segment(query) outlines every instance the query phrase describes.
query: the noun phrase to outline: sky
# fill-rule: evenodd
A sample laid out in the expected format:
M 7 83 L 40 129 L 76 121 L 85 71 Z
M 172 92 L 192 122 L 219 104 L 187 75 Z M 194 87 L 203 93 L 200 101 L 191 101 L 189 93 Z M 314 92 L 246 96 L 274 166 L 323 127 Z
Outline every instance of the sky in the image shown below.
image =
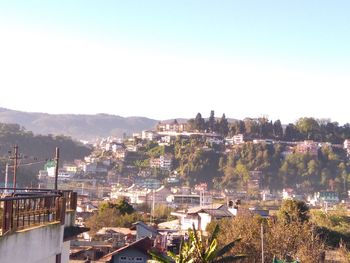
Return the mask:
M 294 122 L 301 117 L 327 118 L 342 124 L 350 122 L 347 106 L 350 95 L 350 15 L 350 1 L 308 0 L 218 0 L 178 0 L 174 1 L 154 0 L 108 0 L 100 1 L 84 0 L 34 1 L 0 0 L 0 107 L 31 112 L 86 114 L 106 113 L 123 116 L 142 116 L 156 119 L 193 118 L 199 112 L 206 118 L 212 109 L 219 118 L 224 112 L 227 117 L 239 119 L 266 116 L 272 120 L 280 119 L 284 123 Z

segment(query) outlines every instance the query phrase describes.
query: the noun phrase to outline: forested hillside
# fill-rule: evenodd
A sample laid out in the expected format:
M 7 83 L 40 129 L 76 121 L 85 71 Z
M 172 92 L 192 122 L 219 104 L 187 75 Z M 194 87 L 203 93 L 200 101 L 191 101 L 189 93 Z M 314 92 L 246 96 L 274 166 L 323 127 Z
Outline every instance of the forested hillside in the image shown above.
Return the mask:
M 224 114 L 221 118 L 215 118 L 213 110 L 210 117 L 206 120 L 198 112 L 197 117 L 188 121 L 189 127 L 193 130 L 201 132 L 214 132 L 229 137 L 239 134 L 243 134 L 245 143 L 231 146 L 210 143 L 197 134 L 189 137 L 179 137 L 169 146 L 160 146 L 156 144 L 147 144 L 145 159 L 135 164 L 141 169 L 147 167 L 148 159 L 168 153 L 174 157 L 173 167 L 184 181 L 192 185 L 203 182 L 214 188 L 220 189 L 224 188 L 242 190 L 246 190 L 253 170 L 261 172 L 261 186 L 266 189 L 277 190 L 288 187 L 296 188 L 302 192 L 309 192 L 320 190 L 332 189 L 344 194 L 347 192 L 350 181 L 350 163 L 346 150 L 342 148 L 344 140 L 350 138 L 350 124 L 340 125 L 336 122 L 311 118 L 300 118 L 294 123 L 282 127 L 281 121 L 271 121 L 266 118 L 253 119 L 249 118 L 231 123 L 227 121 Z M 305 140 L 312 140 L 316 147 L 316 153 L 302 152 L 297 150 L 297 143 Z M 253 143 L 254 139 L 265 139 L 260 141 Z
M 206 145 L 194 139 L 176 141 L 174 147 L 175 165 L 177 170 L 182 178 L 192 184 L 205 182 L 217 189 L 227 188 L 231 189 L 244 190 L 250 178 L 250 171 L 262 171 L 262 187 L 267 189 L 278 190 L 287 187 L 299 188 L 301 191 L 306 192 L 317 190 L 333 189 L 342 192 L 346 192 L 348 183 L 350 182 L 350 164 L 345 151 L 342 149 L 335 149 L 330 146 L 325 145 L 320 148 L 316 157 L 309 154 L 296 153 L 294 150 L 280 143 L 272 144 L 268 144 L 262 143 L 254 144 L 250 142 L 234 147 L 230 152 L 224 153 L 218 151 L 214 148 L 206 148 Z
M 60 152 L 60 161 L 62 162 L 82 158 L 90 153 L 91 149 L 75 141 L 68 137 L 62 136 L 55 136 L 33 135 L 33 133 L 22 128 L 17 124 L 6 124 L 0 123 L 0 172 L 0 182 L 4 182 L 4 175 L 5 163 L 7 162 L 11 165 L 13 161 L 9 158 L 13 155 L 13 147 L 16 143 L 19 147 L 20 158 L 18 171 L 19 175 L 18 183 L 23 186 L 30 184 L 35 184 L 36 181 L 35 176 L 40 168 L 43 167 L 43 162 L 48 159 L 54 158 L 55 154 L 55 148 L 59 146 Z M 23 165 L 27 163 L 38 163 L 31 165 Z M 10 174 L 12 177 L 12 171 Z
M 348 123 L 340 126 L 338 122 L 327 119 L 317 119 L 310 117 L 304 117 L 300 118 L 294 123 L 290 123 L 286 125 L 282 125 L 282 121 L 278 119 L 274 121 L 270 120 L 266 117 L 254 118 L 246 118 L 242 120 L 228 121 L 224 113 L 220 118 L 215 117 L 214 112 L 212 110 L 207 121 L 199 112 L 195 118 L 189 120 L 188 125 L 191 130 L 196 130 L 202 132 L 206 131 L 215 132 L 224 136 L 232 136 L 238 134 L 243 134 L 246 139 L 260 139 L 258 138 L 291 141 L 312 140 L 322 142 L 327 142 L 337 144 L 342 144 L 344 140 L 350 138 L 350 124 Z

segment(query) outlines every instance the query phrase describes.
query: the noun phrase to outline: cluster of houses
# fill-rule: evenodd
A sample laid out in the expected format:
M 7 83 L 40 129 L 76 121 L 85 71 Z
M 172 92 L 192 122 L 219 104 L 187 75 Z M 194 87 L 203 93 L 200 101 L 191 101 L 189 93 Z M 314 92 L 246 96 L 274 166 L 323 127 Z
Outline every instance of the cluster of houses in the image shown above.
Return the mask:
M 224 146 L 217 148 L 227 152 L 245 143 L 244 136 L 240 133 L 229 139 L 213 133 L 188 132 L 187 124 L 175 121 L 167 123 L 159 123 L 155 131 L 144 131 L 140 134 L 134 134 L 132 138 L 124 139 L 110 137 L 97 141 L 94 145 L 97 152 L 106 154 L 94 154 L 87 156 L 82 160 L 76 160 L 70 163 L 64 163 L 58 172 L 58 178 L 63 186 L 65 182 L 69 184 L 81 185 L 80 191 L 95 194 L 92 192 L 99 190 L 98 196 L 109 196 L 113 197 L 124 196 L 128 197 L 132 203 L 138 204 L 144 202 L 152 202 L 153 198 L 158 202 L 171 205 L 175 207 L 179 202 L 198 203 L 198 193 L 190 195 L 184 191 L 175 193 L 171 190 L 172 186 L 181 187 L 181 182 L 174 169 L 174 157 L 169 153 L 150 158 L 148 164 L 150 169 L 138 168 L 134 165 L 140 156 L 138 152 L 149 140 L 161 145 L 173 143 L 178 136 L 194 136 L 210 145 L 217 144 Z M 307 153 L 316 157 L 319 149 L 324 144 L 308 140 L 300 142 L 277 142 L 287 144 L 281 157 L 294 153 Z M 247 191 L 253 192 L 263 198 L 273 198 L 261 188 L 261 181 L 262 175 L 261 171 L 251 171 L 247 185 Z M 39 173 L 40 187 L 48 188 L 53 185 L 55 173 L 55 161 L 48 161 L 43 169 Z M 167 175 L 166 180 L 162 182 L 152 178 L 153 169 L 159 170 Z M 118 165 L 127 169 L 128 177 L 123 176 L 114 168 Z M 264 139 L 256 139 L 251 142 L 257 144 L 261 143 L 270 144 L 276 143 L 272 140 Z M 345 140 L 343 146 L 350 157 L 350 140 Z M 165 182 L 169 188 L 162 187 Z
M 231 218 L 243 213 L 257 214 L 263 217 L 269 217 L 271 211 L 257 207 L 243 207 L 239 198 L 245 199 L 245 194 L 228 191 L 218 192 L 208 191 L 206 184 L 199 184 L 191 188 L 186 186 L 169 188 L 165 187 L 154 179 L 143 182 L 138 182 L 128 187 L 123 187 L 119 184 L 113 184 L 111 190 L 109 199 L 113 200 L 125 196 L 135 208 L 143 204 L 148 204 L 150 208 L 161 204 L 173 207 L 172 220 L 156 224 L 141 222 L 135 222 L 131 228 L 113 227 L 105 227 L 99 230 L 93 238 L 86 233 L 82 234 L 78 240 L 71 241 L 71 260 L 84 260 L 89 259 L 95 262 L 147 262 L 151 257 L 148 251 L 156 251 L 160 252 L 170 251 L 177 252 L 182 239 L 186 237 L 186 232 L 193 227 L 203 232 L 212 221 L 227 218 Z M 262 200 L 300 199 L 306 201 L 311 205 L 328 208 L 340 202 L 338 194 L 332 191 L 318 192 L 308 197 L 298 194 L 295 190 L 287 188 L 281 192 L 272 194 L 262 190 Z M 98 209 L 99 200 L 91 201 L 88 195 L 79 195 L 77 210 L 78 222 L 84 225 L 84 219 Z M 259 171 L 253 175 L 259 178 Z
M 143 147 L 145 142 L 150 141 L 156 142 L 159 145 L 169 145 L 175 141 L 177 137 L 187 137 L 194 136 L 198 139 L 204 141 L 208 145 L 220 145 L 223 152 L 228 152 L 232 150 L 235 145 L 240 145 L 245 143 L 243 134 L 238 134 L 226 139 L 216 133 L 190 132 L 187 129 L 187 123 L 179 123 L 175 121 L 168 123 L 159 123 L 154 131 L 143 130 L 141 134 L 136 133 L 130 138 L 123 140 L 119 138 L 110 137 L 97 141 L 94 145 L 95 149 L 98 149 L 103 152 L 108 152 L 112 153 L 108 157 L 94 156 L 88 156 L 83 160 L 77 160 L 73 163 L 65 163 L 59 171 L 59 178 L 72 178 L 77 174 L 107 174 L 113 168 L 116 163 L 127 163 L 130 168 L 134 167 L 133 162 L 138 159 L 137 153 L 140 147 Z M 310 140 L 306 140 L 301 142 L 286 142 L 278 141 L 278 143 L 282 143 L 286 145 L 286 150 L 282 153 L 283 157 L 293 153 L 307 153 L 316 157 L 320 148 L 326 143 L 321 143 Z M 172 172 L 174 168 L 174 157 L 170 154 L 165 154 L 155 158 L 150 158 L 149 163 L 149 169 L 156 168 L 165 171 Z M 39 172 L 40 178 L 53 177 L 55 172 L 55 165 L 54 161 L 49 161 L 46 165 L 44 170 Z M 271 144 L 276 142 L 269 139 L 254 139 L 251 143 L 258 144 L 260 143 Z M 350 140 L 345 140 L 343 146 L 350 157 Z M 130 170 L 135 173 L 145 173 L 145 171 Z M 334 145 L 336 148 L 340 145 Z
M 88 262 L 86 260 L 93 260 L 93 262 L 146 262 L 151 259 L 150 251 L 161 253 L 168 251 L 177 253 L 182 239 L 186 238 L 188 232 L 193 226 L 198 230 L 205 232 L 208 226 L 211 222 L 225 218 L 232 218 L 242 213 L 256 214 L 266 218 L 270 216 L 270 210 L 253 207 L 242 206 L 240 199 L 230 199 L 235 197 L 228 192 L 225 198 L 221 200 L 221 203 L 216 202 L 212 195 L 210 199 L 206 199 L 206 185 L 196 185 L 196 193 L 194 193 L 195 189 L 179 189 L 178 193 L 170 191 L 163 187 L 150 191 L 140 192 L 138 198 L 125 194 L 119 189 L 115 188 L 115 195 L 110 197 L 117 198 L 121 196 L 128 197 L 136 208 L 139 202 L 144 202 L 153 201 L 157 204 L 166 203 L 169 201 L 167 197 L 172 196 L 172 202 L 178 202 L 178 206 L 171 214 L 175 219 L 157 224 L 141 222 L 134 222 L 131 228 L 119 227 L 103 227 L 95 234 L 93 238 L 87 233 L 83 233 L 78 239 L 71 242 L 70 259 L 76 262 Z M 319 205 L 326 204 L 326 208 L 331 205 L 339 203 L 339 197 L 335 192 L 329 191 L 323 191 L 309 197 L 308 201 L 310 205 Z M 78 199 L 77 214 L 79 223 L 84 224 L 83 218 L 97 210 L 98 202 L 94 202 L 90 201 L 89 197 L 80 195 Z M 284 189 L 278 198 L 285 199 L 305 199 L 305 197 L 297 194 L 291 189 Z
M 171 123 L 159 123 L 156 131 L 145 131 L 125 140 L 110 137 L 96 142 L 94 146 L 98 153 L 109 153 L 88 156 L 81 160 L 77 160 L 71 163 L 63 163 L 57 175 L 62 188 L 75 184 L 75 190 L 80 193 L 77 209 L 77 222 L 83 225 L 86 218 L 96 211 L 100 201 L 107 199 L 111 200 L 124 197 L 136 208 L 145 204 L 151 207 L 158 205 L 165 205 L 175 210 L 170 214 L 176 219 L 156 225 L 136 221 L 132 228 L 107 227 L 100 229 L 92 239 L 87 233 L 83 233 L 78 240 L 72 241 L 70 258 L 79 262 L 86 260 L 95 260 L 95 262 L 145 262 L 150 259 L 149 250 L 154 249 L 162 252 L 170 250 L 176 252 L 182 239 L 189 228 L 193 226 L 204 232 L 209 223 L 214 220 L 233 217 L 240 213 L 255 213 L 265 217 L 269 216 L 269 211 L 257 208 L 242 208 L 237 202 L 231 200 L 245 199 L 247 195 L 246 191 L 239 192 L 226 189 L 219 191 L 209 190 L 204 182 L 192 187 L 183 186 L 174 168 L 174 157 L 170 154 L 166 154 L 155 157 L 149 159 L 149 170 L 135 169 L 134 163 L 139 157 L 138 152 L 145 142 L 152 141 L 162 145 L 169 145 L 175 141 L 178 136 L 194 136 L 208 145 L 216 144 L 222 146 L 217 148 L 227 152 L 245 143 L 244 137 L 241 133 L 230 138 L 224 138 L 216 134 L 208 133 L 188 132 L 186 124 L 174 122 Z M 311 196 L 304 196 L 292 189 L 287 188 L 280 192 L 271 193 L 261 188 L 262 171 L 257 170 L 249 171 L 250 175 L 247 185 L 247 191 L 254 192 L 263 200 L 279 200 L 291 198 L 304 200 L 310 205 L 329 208 L 333 205 L 340 202 L 338 193 L 331 191 L 316 192 Z M 301 142 L 278 142 L 287 144 L 282 157 L 296 152 L 301 153 L 306 153 L 316 156 L 322 144 L 308 140 Z M 38 175 L 43 188 L 50 188 L 54 182 L 55 172 L 55 162 L 49 161 Z M 166 180 L 162 181 L 151 176 L 151 171 L 155 168 L 167 173 Z M 123 164 L 132 176 L 122 176 L 115 170 L 116 164 Z M 271 140 L 260 139 L 251 141 L 255 144 L 263 143 L 270 144 L 276 143 Z M 350 140 L 346 140 L 343 146 L 350 157 Z M 81 189 L 76 189 L 77 185 L 81 185 Z
M 95 262 L 147 262 L 151 257 L 148 251 L 156 251 L 159 253 L 170 251 L 177 253 L 182 239 L 186 238 L 186 234 L 193 226 L 198 230 L 205 232 L 207 226 L 211 221 L 235 217 L 240 213 L 247 213 L 258 214 L 263 217 L 269 217 L 269 210 L 250 208 L 244 208 L 240 206 L 240 201 L 236 200 L 234 201 L 230 200 L 225 204 L 214 203 L 206 204 L 187 204 L 186 208 L 178 209 L 170 214 L 177 219 L 157 224 L 147 224 L 144 222 L 135 222 L 130 228 L 116 227 L 103 227 L 95 234 L 93 239 L 86 233 L 76 240 L 71 242 L 71 248 L 70 259 L 79 262 L 85 262 L 84 260 L 92 260 Z M 96 206 L 85 196 L 79 196 L 77 211 L 78 220 L 81 219 L 81 223 L 83 223 L 82 217 L 87 213 L 96 210 Z

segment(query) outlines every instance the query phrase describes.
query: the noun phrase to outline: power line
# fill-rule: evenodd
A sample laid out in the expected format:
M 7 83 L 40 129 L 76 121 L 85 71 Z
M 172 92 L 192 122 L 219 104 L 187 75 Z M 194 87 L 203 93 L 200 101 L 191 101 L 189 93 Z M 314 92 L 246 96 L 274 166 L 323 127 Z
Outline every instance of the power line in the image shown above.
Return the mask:
M 43 163 L 47 162 L 47 160 L 43 160 L 41 161 L 32 162 L 30 163 L 18 164 L 17 167 L 26 166 L 32 165 L 36 164 Z M 9 167 L 13 168 L 15 166 L 13 165 L 9 165 Z

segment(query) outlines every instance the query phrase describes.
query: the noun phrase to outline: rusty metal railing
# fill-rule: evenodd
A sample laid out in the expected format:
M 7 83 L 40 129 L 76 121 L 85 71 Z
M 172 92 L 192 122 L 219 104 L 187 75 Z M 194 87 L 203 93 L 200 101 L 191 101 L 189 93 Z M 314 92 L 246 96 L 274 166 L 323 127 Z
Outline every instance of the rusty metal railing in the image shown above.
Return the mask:
M 57 194 L 63 197 L 65 197 L 66 201 L 66 210 L 74 210 L 75 212 L 77 205 L 77 193 L 71 190 L 62 190 L 44 189 L 40 188 L 36 189 L 32 188 L 31 189 L 23 188 L 16 188 L 16 193 L 13 193 L 14 188 L 1 188 L 0 186 L 0 197 L 5 195 L 10 196 L 21 196 L 40 195 L 46 193 Z
M 71 210 L 75 211 L 77 207 L 77 193 L 72 191 L 67 190 L 63 190 L 65 191 L 62 191 L 62 196 L 65 198 L 66 202 L 66 210 Z
M 34 226 L 47 224 L 53 222 L 60 222 L 63 226 L 65 219 L 65 214 L 66 210 L 75 210 L 77 202 L 77 194 L 72 191 L 60 191 L 37 189 L 23 189 L 23 191 L 17 188 L 15 194 L 7 192 L 7 196 L 0 198 L 0 235 L 4 235 L 11 232 L 28 228 Z

